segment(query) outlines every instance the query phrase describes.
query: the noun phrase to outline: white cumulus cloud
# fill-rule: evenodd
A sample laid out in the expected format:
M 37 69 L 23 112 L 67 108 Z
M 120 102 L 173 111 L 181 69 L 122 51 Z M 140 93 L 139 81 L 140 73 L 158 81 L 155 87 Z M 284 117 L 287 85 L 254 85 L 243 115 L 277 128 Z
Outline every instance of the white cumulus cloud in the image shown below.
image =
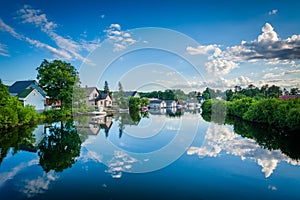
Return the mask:
M 293 35 L 286 39 L 281 39 L 270 23 L 266 23 L 262 28 L 262 33 L 255 40 L 251 41 L 243 41 L 238 45 L 226 47 L 223 51 L 220 47 L 222 46 L 216 44 L 204 46 L 201 45 L 197 47 L 187 47 L 187 52 L 192 55 L 205 54 L 208 56 L 208 61 L 205 65 L 208 72 L 216 74 L 227 74 L 232 70 L 239 67 L 239 64 L 243 62 L 255 62 L 259 60 L 268 60 L 270 64 L 277 62 L 289 62 L 294 65 L 292 62 L 296 59 L 300 59 L 300 35 Z
M 106 31 L 106 35 L 109 40 L 113 42 L 114 47 L 113 51 L 120 51 L 126 49 L 126 47 L 135 43 L 136 41 L 136 40 L 132 38 L 130 33 L 122 30 L 120 25 L 118 24 L 111 24 L 108 29 L 104 30 L 105 33 Z

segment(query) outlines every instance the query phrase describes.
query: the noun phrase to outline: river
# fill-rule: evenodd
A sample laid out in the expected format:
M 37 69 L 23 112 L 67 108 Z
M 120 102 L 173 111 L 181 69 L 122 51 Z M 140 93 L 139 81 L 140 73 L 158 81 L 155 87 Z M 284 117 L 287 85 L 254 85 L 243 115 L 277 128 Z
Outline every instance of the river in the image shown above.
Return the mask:
M 300 199 L 300 164 L 299 137 L 295 134 L 288 134 L 279 132 L 270 127 L 242 122 L 232 119 L 221 122 L 213 122 L 205 121 L 197 110 L 190 111 L 170 110 L 151 110 L 147 113 L 121 113 L 110 116 L 88 117 L 76 117 L 72 120 L 47 124 L 41 124 L 35 127 L 24 127 L 1 133 L 0 186 L 0 200 L 11 199 Z

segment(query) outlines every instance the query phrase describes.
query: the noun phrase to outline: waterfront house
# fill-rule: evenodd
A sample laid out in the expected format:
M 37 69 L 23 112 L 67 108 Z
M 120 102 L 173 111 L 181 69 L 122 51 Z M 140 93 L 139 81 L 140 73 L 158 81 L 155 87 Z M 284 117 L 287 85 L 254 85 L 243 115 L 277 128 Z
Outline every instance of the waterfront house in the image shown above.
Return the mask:
M 148 99 L 150 100 L 150 104 L 149 105 L 150 109 L 155 109 L 166 108 L 166 102 L 164 100 L 154 99 Z
M 8 88 L 10 95 L 18 97 L 18 100 L 22 102 L 23 106 L 30 105 L 30 106 L 34 106 L 36 111 L 41 112 L 45 111 L 46 99 L 46 93 L 38 84 L 35 80 L 29 80 L 27 81 L 17 81 L 12 85 Z
M 177 104 L 175 100 L 167 100 L 165 101 L 166 103 L 166 107 L 169 108 L 176 108 Z
M 100 93 L 96 99 L 97 104 L 98 108 L 100 111 L 103 110 L 107 109 L 112 107 L 112 97 L 108 94 L 102 93 L 101 95 Z
M 86 96 L 85 100 L 88 106 L 88 107 L 93 108 L 98 108 L 99 106 L 97 100 L 97 99 L 100 94 L 99 90 L 95 87 L 87 87 L 87 85 L 84 89 L 86 90 Z

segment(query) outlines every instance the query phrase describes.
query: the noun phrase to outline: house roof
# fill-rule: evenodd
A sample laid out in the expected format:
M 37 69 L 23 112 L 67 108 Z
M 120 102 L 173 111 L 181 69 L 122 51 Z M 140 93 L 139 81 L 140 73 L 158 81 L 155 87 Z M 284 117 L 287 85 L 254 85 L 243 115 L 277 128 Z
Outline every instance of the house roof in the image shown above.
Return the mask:
M 24 90 L 20 93 L 18 95 L 19 98 L 25 98 L 35 89 L 31 88 L 28 88 L 30 89 L 26 89 Z
M 23 97 L 27 97 L 23 95 L 27 94 L 27 96 L 33 89 L 37 89 L 44 97 L 46 96 L 46 92 L 41 88 L 35 80 L 30 80 L 26 81 L 16 81 L 13 85 L 8 88 L 9 92 L 9 93 L 13 94 L 17 94 L 20 98 L 21 96 L 19 95 L 22 95 L 22 99 Z M 31 91 L 29 91 L 30 89 Z
M 96 87 L 87 87 L 83 88 L 87 91 L 87 96 L 88 96 L 95 90 L 99 93 L 100 93 Z
M 135 96 L 137 93 L 137 91 L 128 91 L 124 92 L 124 97 L 127 98 L 131 96 Z
M 22 92 L 28 87 L 33 84 L 36 84 L 37 86 L 37 82 L 34 80 L 29 80 L 27 81 L 16 81 L 13 85 L 9 87 L 9 92 L 12 93 L 16 93 L 18 94 Z
M 108 95 L 110 97 L 108 94 L 102 93 L 101 94 L 100 93 L 96 99 L 97 100 L 102 100 L 107 98 Z

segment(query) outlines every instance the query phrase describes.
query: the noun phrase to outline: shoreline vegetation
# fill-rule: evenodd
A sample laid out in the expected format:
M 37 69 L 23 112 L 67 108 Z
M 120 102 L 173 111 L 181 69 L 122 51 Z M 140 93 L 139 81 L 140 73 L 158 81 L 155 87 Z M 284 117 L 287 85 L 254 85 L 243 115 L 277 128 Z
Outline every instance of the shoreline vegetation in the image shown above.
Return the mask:
M 265 124 L 270 125 L 274 128 L 279 130 L 292 131 L 300 130 L 300 99 L 298 98 L 282 100 L 277 98 L 267 98 L 258 100 L 250 97 L 243 97 L 230 101 L 221 100 L 213 99 L 209 99 L 203 102 L 202 106 L 201 106 L 203 118 L 207 121 L 211 120 L 218 123 L 224 123 L 228 117 L 235 117 L 241 120 L 258 124 Z
M 10 96 L 8 89 L 5 85 L 3 85 L 1 79 L 0 82 L 0 129 L 6 129 L 13 128 L 19 126 L 37 123 L 39 121 L 43 119 L 42 115 L 36 112 L 33 106 L 28 106 L 23 107 L 21 102 L 19 101 L 17 97 Z
M 264 85 L 259 88 L 251 84 L 246 89 L 239 86 L 223 91 L 206 88 L 202 93 L 199 91 L 192 91 L 187 94 L 183 91 L 179 89 L 160 91 L 144 92 L 140 92 L 140 97 L 131 97 L 126 99 L 122 84 L 119 81 L 119 91 L 109 91 L 108 82 L 105 82 L 103 93 L 113 96 L 115 105 L 120 109 L 127 109 L 132 112 L 136 113 L 140 108 L 149 106 L 149 98 L 155 98 L 163 100 L 174 100 L 183 103 L 187 101 L 199 104 L 201 103 L 202 113 L 204 115 L 210 114 L 212 118 L 217 121 L 224 120 L 226 116 L 234 116 L 246 121 L 271 125 L 279 129 L 296 130 L 300 130 L 300 101 L 298 88 L 292 88 L 288 90 L 274 85 L 270 86 Z M 50 62 L 43 60 L 40 66 L 36 69 L 38 73 L 37 78 L 39 84 L 46 93 L 49 99 L 49 104 L 53 104 L 59 103 L 60 108 L 47 110 L 42 113 L 37 113 L 32 105 L 23 107 L 21 103 L 16 96 L 11 96 L 6 85 L 5 86 L 0 79 L 0 129 L 6 129 L 28 124 L 58 120 L 68 118 L 72 118 L 72 113 L 83 113 L 96 110 L 87 105 L 86 99 L 86 92 L 81 85 L 78 72 L 72 64 L 59 60 L 54 60 Z M 280 95 L 293 95 L 295 98 L 280 99 Z

